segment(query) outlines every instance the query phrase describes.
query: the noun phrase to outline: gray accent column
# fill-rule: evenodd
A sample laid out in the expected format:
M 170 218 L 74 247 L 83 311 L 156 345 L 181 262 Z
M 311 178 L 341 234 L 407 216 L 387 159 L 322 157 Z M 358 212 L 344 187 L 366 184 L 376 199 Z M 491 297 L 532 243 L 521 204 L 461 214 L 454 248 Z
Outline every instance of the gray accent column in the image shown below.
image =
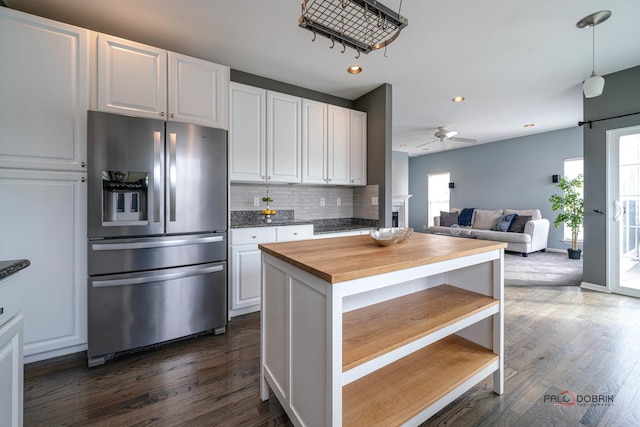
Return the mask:
M 367 150 L 368 154 L 367 165 L 367 184 L 379 186 L 379 227 L 390 227 L 392 219 L 392 111 L 392 85 L 384 84 L 355 100 L 354 105 L 355 109 L 367 112 L 367 135 L 368 145 Z
M 583 126 L 584 144 L 585 221 L 584 226 L 583 282 L 597 285 L 606 286 L 606 216 L 593 212 L 594 209 L 605 211 L 612 208 L 607 203 L 606 136 L 606 130 L 616 129 L 640 125 L 640 114 L 593 123 L 592 128 L 587 124 Z M 584 99 L 584 120 L 593 120 L 626 114 L 640 112 L 640 67 L 635 67 L 605 76 L 605 86 L 603 94 L 599 97 Z

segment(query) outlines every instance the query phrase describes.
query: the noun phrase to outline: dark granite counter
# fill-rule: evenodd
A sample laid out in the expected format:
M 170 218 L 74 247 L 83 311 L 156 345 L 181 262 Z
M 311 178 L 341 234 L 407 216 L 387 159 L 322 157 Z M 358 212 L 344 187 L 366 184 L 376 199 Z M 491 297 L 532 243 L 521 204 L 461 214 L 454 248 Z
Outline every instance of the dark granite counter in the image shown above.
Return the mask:
M 264 216 L 260 215 L 260 211 L 232 211 L 230 229 L 243 228 L 300 225 L 312 224 L 314 227 L 314 234 L 323 234 L 334 233 L 358 230 L 372 230 L 377 228 L 378 220 L 371 220 L 352 218 L 319 219 L 315 220 L 306 220 L 294 219 L 294 211 L 290 210 L 277 211 L 277 214 L 272 216 L 272 222 L 267 224 L 264 220 Z
M 277 221 L 275 220 L 270 223 L 267 223 L 262 220 L 254 222 L 232 223 L 230 227 L 232 229 L 242 228 L 265 227 L 279 226 L 296 225 L 303 225 L 314 224 L 310 221 L 300 220 L 285 220 Z
M 0 280 L 1 280 L 29 266 L 31 261 L 24 259 L 20 260 L 16 260 L 0 261 Z

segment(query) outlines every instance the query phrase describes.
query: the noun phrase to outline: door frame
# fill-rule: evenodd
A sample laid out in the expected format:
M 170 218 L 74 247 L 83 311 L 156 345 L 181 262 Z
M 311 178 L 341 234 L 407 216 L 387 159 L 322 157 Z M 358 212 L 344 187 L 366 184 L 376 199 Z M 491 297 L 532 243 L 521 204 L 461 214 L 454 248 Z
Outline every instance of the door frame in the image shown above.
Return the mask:
M 614 196 L 619 196 L 619 139 L 623 136 L 640 133 L 640 125 L 626 127 L 615 129 L 606 130 L 606 175 L 607 179 L 606 194 L 607 205 L 606 216 L 606 285 L 609 292 L 631 296 L 640 297 L 640 290 L 633 289 L 620 286 L 621 277 L 620 276 L 620 243 L 619 224 L 615 219 L 618 208 L 615 203 L 619 200 L 614 199 Z

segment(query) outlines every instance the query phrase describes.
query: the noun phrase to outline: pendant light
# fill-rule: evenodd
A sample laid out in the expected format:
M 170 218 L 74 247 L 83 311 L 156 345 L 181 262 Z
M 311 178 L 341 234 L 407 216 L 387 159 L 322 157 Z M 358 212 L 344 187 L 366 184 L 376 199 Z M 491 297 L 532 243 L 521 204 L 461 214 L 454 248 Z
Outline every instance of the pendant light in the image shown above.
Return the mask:
M 603 10 L 589 15 L 581 19 L 576 25 L 579 28 L 592 28 L 592 73 L 589 79 L 586 80 L 583 84 L 583 90 L 585 98 L 591 98 L 599 96 L 603 93 L 605 82 L 604 78 L 595 74 L 595 26 L 607 20 L 611 15 L 611 11 L 607 10 Z

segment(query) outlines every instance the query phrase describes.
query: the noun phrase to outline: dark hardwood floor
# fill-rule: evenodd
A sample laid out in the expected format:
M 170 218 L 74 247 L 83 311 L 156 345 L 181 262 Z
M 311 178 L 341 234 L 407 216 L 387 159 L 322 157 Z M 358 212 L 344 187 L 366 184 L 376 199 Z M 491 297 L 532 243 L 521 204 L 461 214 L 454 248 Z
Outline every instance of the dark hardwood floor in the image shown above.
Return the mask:
M 505 392 L 503 396 L 493 395 L 491 379 L 484 381 L 427 421 L 425 426 L 639 426 L 640 420 L 640 299 L 587 291 L 574 287 L 507 287 L 505 309 Z M 86 356 L 82 354 L 27 365 L 25 369 L 25 426 L 287 426 L 291 424 L 275 397 L 262 403 L 259 396 L 259 315 L 255 313 L 234 319 L 223 336 L 203 336 L 120 357 L 92 370 L 86 367 Z M 558 406 L 548 400 L 565 390 L 576 394 L 576 399 L 584 401 L 573 406 Z M 586 399 L 610 399 L 614 402 L 584 403 Z

